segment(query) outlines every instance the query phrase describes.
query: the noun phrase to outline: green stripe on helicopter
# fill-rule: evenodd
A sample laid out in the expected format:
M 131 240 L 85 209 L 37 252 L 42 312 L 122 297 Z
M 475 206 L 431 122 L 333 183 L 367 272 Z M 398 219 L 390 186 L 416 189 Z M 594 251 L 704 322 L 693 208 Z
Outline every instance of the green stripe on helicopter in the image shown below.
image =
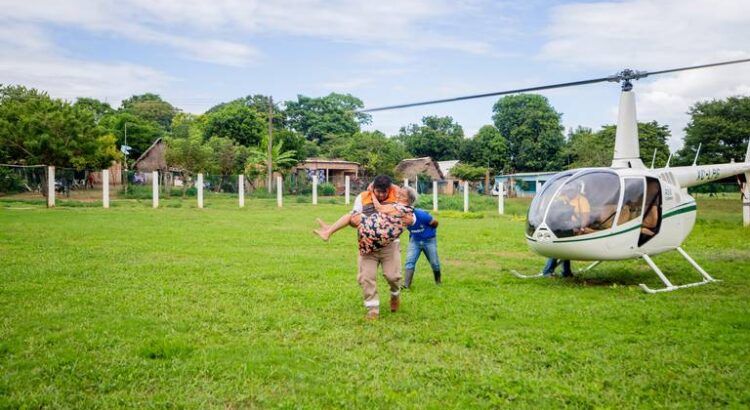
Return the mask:
M 680 205 L 667 211 L 663 216 L 663 218 L 666 218 L 687 212 L 696 211 L 697 207 L 695 202 L 691 202 L 686 204 Z
M 613 236 L 629 232 L 633 230 L 641 228 L 642 224 L 639 224 L 623 230 L 605 235 L 593 237 L 585 238 L 553 241 L 553 243 L 562 243 L 575 242 L 599 239 Z M 663 215 L 662 219 L 664 219 L 684 213 L 696 211 L 697 207 L 694 201 L 690 203 L 683 204 L 671 209 Z M 527 235 L 526 238 L 531 241 L 536 242 L 536 240 Z

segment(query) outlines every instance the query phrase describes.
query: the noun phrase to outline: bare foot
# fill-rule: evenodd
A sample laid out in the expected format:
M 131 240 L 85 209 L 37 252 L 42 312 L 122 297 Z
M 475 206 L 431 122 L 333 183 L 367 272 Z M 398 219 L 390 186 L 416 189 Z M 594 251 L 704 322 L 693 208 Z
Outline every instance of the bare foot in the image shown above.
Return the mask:
M 322 229 L 317 229 L 313 231 L 313 232 L 319 236 L 322 240 L 327 241 L 329 240 L 330 234 L 328 231 L 328 230 L 321 228 Z
M 320 226 L 323 230 L 327 230 L 330 226 L 331 225 L 326 224 L 322 219 L 318 218 L 317 217 L 316 221 Z

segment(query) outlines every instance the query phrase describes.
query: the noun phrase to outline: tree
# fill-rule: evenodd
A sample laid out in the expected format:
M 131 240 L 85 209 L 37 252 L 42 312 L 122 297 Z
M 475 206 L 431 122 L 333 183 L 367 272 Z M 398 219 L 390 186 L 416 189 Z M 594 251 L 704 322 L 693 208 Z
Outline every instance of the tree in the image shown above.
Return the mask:
M 179 169 L 183 177 L 183 181 L 187 181 L 189 177 L 195 173 L 205 172 L 210 168 L 213 152 L 210 146 L 204 144 L 201 136 L 191 136 L 187 138 L 166 138 L 167 149 L 165 155 L 166 161 L 169 167 L 173 167 Z M 186 191 L 186 184 L 183 183 L 182 195 L 184 198 Z
M 555 111 L 546 98 L 540 95 L 531 94 L 510 95 L 499 99 L 493 107 L 493 121 L 500 134 L 507 139 L 510 156 L 510 165 L 513 171 L 552 171 L 561 169 L 563 164 L 561 150 L 565 143 L 563 133 L 563 128 L 560 122 L 561 114 Z
M 267 176 L 268 144 L 268 138 L 265 136 L 259 145 L 248 149 L 248 155 L 245 167 L 245 173 L 251 181 L 259 177 Z M 295 151 L 291 150 L 286 150 L 282 140 L 278 144 L 274 143 L 272 150 L 272 172 L 277 172 L 283 174 L 298 162 L 295 158 Z
M 198 136 L 203 137 L 206 124 L 206 115 L 197 115 L 181 112 L 176 114 L 172 121 L 171 127 L 172 131 L 172 136 L 176 138 L 187 138 L 190 136 Z
M 691 119 L 686 128 L 683 143 L 683 148 L 677 152 L 677 163 L 686 165 L 692 163 L 699 145 L 702 144 L 698 163 L 728 163 L 733 159 L 737 161 L 744 161 L 750 130 L 750 97 L 744 96 L 738 96 L 720 100 L 699 102 L 692 106 L 689 111 Z
M 357 132 L 351 137 L 342 136 L 331 139 L 323 148 L 325 156 L 331 158 L 339 158 L 360 163 L 365 173 L 372 176 L 382 174 L 393 175 L 397 164 L 407 156 L 403 144 L 398 140 L 386 137 L 382 132 L 376 131 Z
M 599 133 L 595 133 L 589 128 L 579 126 L 579 127 L 569 132 L 567 142 L 562 152 L 564 158 L 568 169 L 590 167 L 606 167 L 610 166 L 613 158 L 614 140 L 604 138 Z
M 244 163 L 238 163 L 238 157 L 240 154 L 240 146 L 233 141 L 227 138 L 213 137 L 206 144 L 211 148 L 212 154 L 210 170 L 221 176 L 221 183 L 215 188 L 219 189 L 226 185 L 227 181 L 231 175 L 238 174 L 244 170 Z
M 76 106 L 62 100 L 50 98 L 46 93 L 20 86 L 0 87 L 0 154 L 4 162 L 29 165 L 41 164 L 80 169 L 100 169 L 110 166 L 113 161 L 119 159 L 120 155 L 114 144 L 114 136 L 107 134 L 106 130 L 95 123 L 94 113 L 81 106 Z
M 448 160 L 453 160 L 459 157 L 464 140 L 464 135 L 462 127 L 453 121 L 452 117 L 427 116 L 422 119 L 422 125 L 414 124 L 401 128 L 399 134 L 399 138 L 404 144 L 407 151 L 412 155 L 416 157 L 431 157 L 437 161 Z
M 484 177 L 487 171 L 487 168 L 473 166 L 469 164 L 459 163 L 454 166 L 450 171 L 451 175 L 461 180 L 468 181 L 475 181 L 480 179 Z
M 206 114 L 206 122 L 204 130 L 204 138 L 219 137 L 232 139 L 241 145 L 249 147 L 257 145 L 268 132 L 267 117 L 257 111 L 255 108 L 249 107 L 240 101 L 237 100 L 231 103 L 228 103 Z
M 121 111 L 130 113 L 146 121 L 152 121 L 158 124 L 166 131 L 170 130 L 172 120 L 178 110 L 169 103 L 161 99 L 159 95 L 149 93 L 139 95 L 135 95 L 127 99 L 122 101 Z
M 508 144 L 506 140 L 493 125 L 484 125 L 472 139 L 465 140 L 459 157 L 461 162 L 481 167 L 486 167 L 497 173 L 505 171 L 509 163 L 508 148 Z
M 661 125 L 655 121 L 645 123 L 638 122 L 639 150 L 639 154 L 645 165 L 649 167 L 656 149 L 655 167 L 664 166 L 669 156 L 669 149 L 667 142 L 671 134 L 667 125 Z M 600 166 L 610 166 L 614 152 L 616 129 L 616 125 L 605 125 L 597 134 L 603 145 L 596 146 L 596 149 L 601 149 L 602 153 L 600 154 L 603 158 L 608 156 L 610 159 Z
M 159 138 L 165 137 L 166 133 L 162 127 L 155 122 L 146 120 L 128 112 L 117 111 L 102 117 L 99 124 L 103 127 L 110 133 L 117 136 L 117 141 L 118 145 L 125 145 L 127 135 L 127 143 L 132 149 L 128 155 L 129 160 L 137 159 L 144 152 Z
M 108 103 L 99 101 L 98 99 L 90 98 L 78 97 L 74 105 L 74 106 L 81 109 L 90 111 L 93 115 L 97 125 L 103 116 L 111 114 L 115 111 Z
M 332 93 L 327 96 L 318 98 L 314 98 L 298 95 L 297 101 L 285 101 L 288 123 L 291 128 L 301 133 L 306 139 L 322 144 L 333 136 L 350 136 L 359 131 L 361 125 L 369 124 L 371 116 L 367 114 L 356 112 L 356 110 L 365 107 L 361 100 L 348 94 L 344 95 Z

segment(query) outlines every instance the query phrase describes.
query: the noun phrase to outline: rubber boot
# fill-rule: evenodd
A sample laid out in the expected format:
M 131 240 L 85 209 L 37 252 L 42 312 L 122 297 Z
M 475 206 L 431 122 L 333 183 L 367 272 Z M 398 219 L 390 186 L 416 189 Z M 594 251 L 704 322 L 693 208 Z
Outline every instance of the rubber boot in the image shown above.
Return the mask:
M 410 288 L 413 278 L 414 274 L 414 270 L 412 269 L 406 269 L 405 274 L 405 279 L 404 283 L 403 288 L 408 289 Z
M 433 271 L 435 281 L 436 285 L 441 285 L 441 271 L 437 270 L 439 271 Z

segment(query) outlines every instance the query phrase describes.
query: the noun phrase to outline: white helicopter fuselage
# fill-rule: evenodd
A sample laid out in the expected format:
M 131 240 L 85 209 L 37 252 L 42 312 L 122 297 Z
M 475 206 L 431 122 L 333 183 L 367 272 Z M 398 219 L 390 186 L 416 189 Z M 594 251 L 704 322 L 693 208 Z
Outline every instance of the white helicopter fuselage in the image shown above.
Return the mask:
M 561 172 L 546 183 L 534 199 L 529 210 L 526 237 L 530 249 L 540 255 L 559 259 L 593 261 L 632 259 L 678 249 L 693 229 L 696 217 L 696 201 L 688 192 L 688 188 L 740 174 L 750 175 L 750 143 L 744 162 L 736 163 L 650 169 L 646 168 L 640 160 L 634 94 L 630 91 L 623 91 L 621 97 L 613 163 L 611 168 L 588 168 Z M 575 214 L 571 209 L 570 203 L 578 204 Z

